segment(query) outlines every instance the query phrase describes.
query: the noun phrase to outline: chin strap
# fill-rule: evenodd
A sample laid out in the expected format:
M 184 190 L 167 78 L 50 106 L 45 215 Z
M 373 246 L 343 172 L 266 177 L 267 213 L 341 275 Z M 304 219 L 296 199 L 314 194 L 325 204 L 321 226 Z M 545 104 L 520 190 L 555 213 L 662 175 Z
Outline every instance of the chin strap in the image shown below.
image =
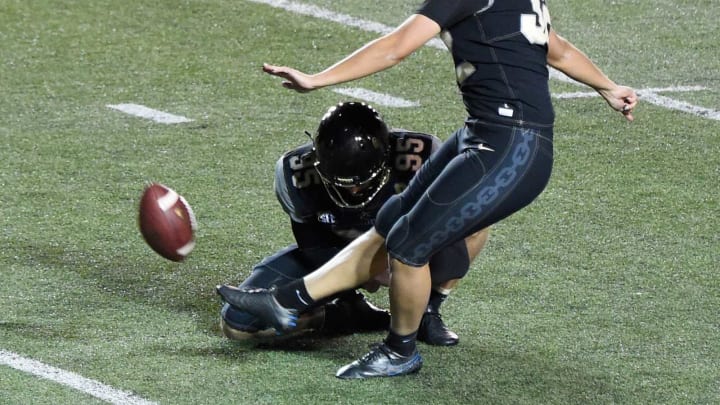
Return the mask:
M 340 207 L 352 209 L 359 209 L 363 208 L 371 202 L 383 188 L 389 179 L 390 175 L 390 171 L 386 166 L 383 170 L 382 177 L 376 188 L 371 195 L 366 198 L 361 202 L 357 204 L 353 204 L 346 201 L 334 185 L 330 184 L 329 180 L 325 179 L 320 173 L 322 183 L 333 202 Z

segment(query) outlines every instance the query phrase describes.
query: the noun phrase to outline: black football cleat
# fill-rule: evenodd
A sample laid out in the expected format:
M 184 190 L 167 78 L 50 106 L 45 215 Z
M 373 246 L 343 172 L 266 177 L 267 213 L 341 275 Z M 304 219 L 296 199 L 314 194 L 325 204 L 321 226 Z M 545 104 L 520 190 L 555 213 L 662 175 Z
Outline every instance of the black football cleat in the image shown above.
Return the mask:
M 279 304 L 274 295 L 275 287 L 268 289 L 261 288 L 243 289 L 227 285 L 220 285 L 216 287 L 217 293 L 229 304 L 241 310 L 251 314 L 257 317 L 268 325 L 273 325 L 278 332 L 287 331 L 293 329 L 297 324 L 298 310 L 286 308 Z
M 336 299 L 325 305 L 325 321 L 321 332 L 331 335 L 336 334 L 348 334 L 362 332 L 387 331 L 390 324 L 390 314 L 388 310 L 381 309 L 370 303 L 364 295 L 355 289 L 342 294 Z
M 439 346 L 451 346 L 459 344 L 459 338 L 457 334 L 449 329 L 444 323 L 439 312 L 424 312 L 417 336 L 417 340 L 430 345 Z
M 389 348 L 385 343 L 381 343 L 374 346 L 371 351 L 359 359 L 339 369 L 335 376 L 342 379 L 363 379 L 377 377 L 390 377 L 410 374 L 418 372 L 422 368 L 423 360 L 416 348 L 410 356 L 403 356 Z

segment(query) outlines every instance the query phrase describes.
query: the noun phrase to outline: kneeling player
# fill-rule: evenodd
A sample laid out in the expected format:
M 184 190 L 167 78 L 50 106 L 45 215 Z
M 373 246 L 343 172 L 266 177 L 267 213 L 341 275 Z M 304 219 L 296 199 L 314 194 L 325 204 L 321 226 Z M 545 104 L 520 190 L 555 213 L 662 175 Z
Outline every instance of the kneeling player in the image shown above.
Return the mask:
M 377 213 L 385 201 L 405 188 L 420 167 L 440 145 L 440 139 L 430 135 L 397 129 L 389 130 L 377 111 L 364 103 L 348 102 L 331 107 L 323 117 L 313 140 L 283 155 L 277 162 L 275 173 L 275 192 L 283 208 L 289 216 L 296 243 L 266 258 L 254 267 L 252 274 L 241 284 L 242 288 L 278 286 L 303 277 L 329 260 L 356 237 L 372 227 Z M 433 289 L 418 334 L 418 339 L 428 344 L 446 346 L 458 344 L 458 336 L 446 327 L 440 315 L 440 306 L 457 283 L 467 272 L 471 261 L 483 247 L 487 238 L 486 229 L 437 253 L 430 261 Z M 350 290 L 329 298 L 301 316 L 293 334 L 315 331 L 330 334 L 388 330 L 390 318 L 389 313 L 374 306 L 358 290 Z M 275 336 L 275 330 L 251 315 L 225 303 L 221 312 L 223 333 L 231 339 Z M 375 280 L 358 286 L 374 292 L 380 285 L 387 285 L 388 272 L 386 251 L 380 249 L 372 263 Z

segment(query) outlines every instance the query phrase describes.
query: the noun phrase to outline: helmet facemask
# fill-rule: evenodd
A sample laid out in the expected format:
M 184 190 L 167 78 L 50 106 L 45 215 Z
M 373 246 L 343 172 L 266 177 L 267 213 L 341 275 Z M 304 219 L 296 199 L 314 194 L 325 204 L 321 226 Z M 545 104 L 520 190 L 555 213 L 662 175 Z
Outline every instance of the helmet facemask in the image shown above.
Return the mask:
M 330 197 L 335 204 L 344 208 L 362 208 L 372 201 L 388 181 L 390 176 L 390 170 L 388 164 L 389 144 L 389 133 L 385 124 L 373 108 L 364 103 L 348 102 L 330 108 L 321 121 L 314 141 L 315 167 Z
M 335 177 L 331 179 L 325 176 L 320 170 L 316 163 L 316 168 L 323 184 L 333 202 L 340 207 L 353 209 L 362 208 L 372 201 L 377 195 L 389 179 L 390 170 L 385 164 L 372 173 L 371 176 L 364 180 L 357 178 L 345 178 Z

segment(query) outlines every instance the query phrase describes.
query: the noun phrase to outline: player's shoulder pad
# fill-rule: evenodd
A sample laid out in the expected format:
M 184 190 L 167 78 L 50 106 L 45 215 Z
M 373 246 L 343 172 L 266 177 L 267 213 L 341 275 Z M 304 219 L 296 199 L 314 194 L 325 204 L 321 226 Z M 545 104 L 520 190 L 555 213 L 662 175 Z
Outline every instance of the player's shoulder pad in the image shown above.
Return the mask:
M 303 189 L 311 188 L 320 184 L 319 176 L 313 166 L 314 159 L 312 157 L 313 148 L 311 143 L 307 143 L 285 153 L 278 159 L 275 168 L 274 188 L 276 196 L 284 211 L 294 220 L 298 222 L 305 222 L 308 217 L 312 217 L 314 214 L 311 208 L 307 204 L 313 200 L 303 195 Z
M 393 128 L 390 132 L 390 143 L 391 153 L 400 153 L 409 151 L 416 152 L 416 153 L 422 151 L 431 154 L 438 150 L 442 142 L 437 136 L 430 134 L 398 128 Z
M 413 176 L 438 148 L 440 144 L 440 140 L 435 136 L 425 133 L 409 131 L 401 129 L 393 129 L 391 132 L 390 151 L 388 163 L 391 169 L 391 181 L 394 185 L 395 192 L 399 193 L 405 188 Z

